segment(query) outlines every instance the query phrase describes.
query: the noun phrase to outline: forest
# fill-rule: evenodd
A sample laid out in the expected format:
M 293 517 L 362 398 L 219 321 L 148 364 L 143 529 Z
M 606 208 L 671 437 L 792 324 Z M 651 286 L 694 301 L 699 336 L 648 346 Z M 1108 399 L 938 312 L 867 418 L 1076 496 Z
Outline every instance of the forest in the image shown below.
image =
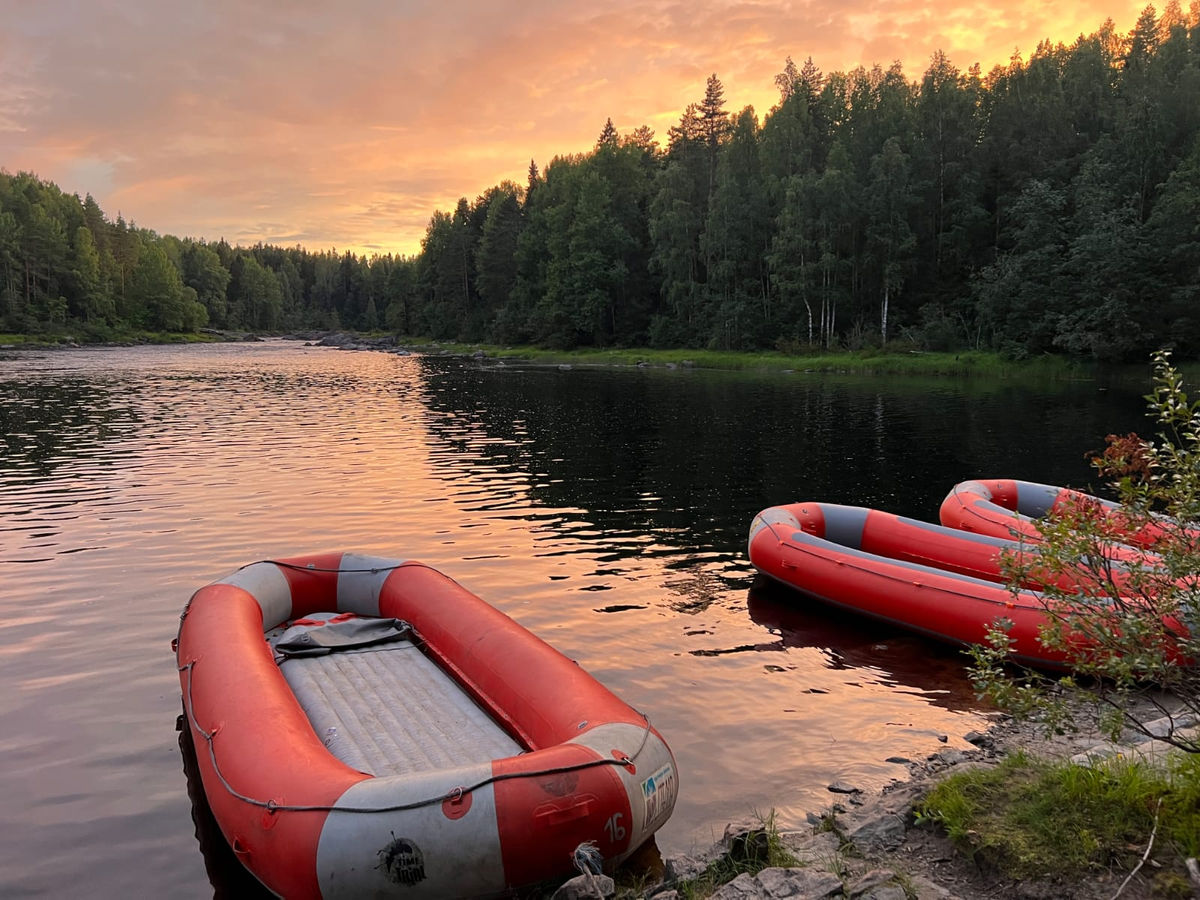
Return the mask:
M 918 81 L 909 81 L 898 64 L 823 74 L 810 57 L 799 67 L 788 57 L 775 79 L 779 100 L 761 119 L 752 107 L 729 111 L 716 73 L 662 141 L 645 125 L 621 135 L 608 118 L 590 152 L 555 157 L 541 169 L 531 160 L 525 185 L 505 181 L 432 216 L 418 254 L 373 256 L 159 236 L 31 174 L 0 171 L 0 332 L 107 341 L 129 331 L 188 332 L 202 327 L 275 333 L 307 329 L 385 330 L 432 339 L 555 347 L 611 346 L 803 351 L 834 348 L 991 349 L 1016 358 L 1051 352 L 1104 360 L 1143 359 L 1154 347 L 1171 346 L 1180 358 L 1200 357 L 1200 0 L 1186 12 L 1172 0 L 1160 15 L 1148 5 L 1127 35 L 1109 22 L 1070 44 L 1045 42 L 984 74 L 977 64 L 962 72 L 939 51 Z

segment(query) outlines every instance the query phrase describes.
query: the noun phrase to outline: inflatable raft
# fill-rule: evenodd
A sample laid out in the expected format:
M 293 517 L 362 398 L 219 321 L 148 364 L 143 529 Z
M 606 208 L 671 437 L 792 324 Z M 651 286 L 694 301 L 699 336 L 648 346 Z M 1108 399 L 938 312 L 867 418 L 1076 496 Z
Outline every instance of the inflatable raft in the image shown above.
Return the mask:
M 614 866 L 644 843 L 669 818 L 677 796 L 678 774 L 670 749 L 649 722 L 567 658 L 452 580 L 426 565 L 351 554 L 327 554 L 250 565 L 196 592 L 185 609 L 175 644 L 184 708 L 206 797 L 222 832 L 240 861 L 270 890 L 283 897 L 464 897 L 503 894 L 515 888 L 574 874 L 577 851 Z
M 1022 481 L 1020 480 L 968 480 L 954 486 L 941 504 L 938 517 L 944 526 L 981 534 L 1014 539 L 1038 541 L 1042 536 L 1036 519 L 1085 512 L 1103 517 L 1113 538 L 1130 545 L 1151 547 L 1164 537 L 1168 520 L 1163 519 L 1159 524 L 1133 526 L 1119 504 L 1072 489 Z
M 824 503 L 801 503 L 772 507 L 758 514 L 751 524 L 748 549 L 751 563 L 765 575 L 834 606 L 860 613 L 956 645 L 984 643 L 988 628 L 1001 617 L 1012 621 L 1013 654 L 1020 662 L 1058 669 L 1068 664 L 1065 655 L 1045 648 L 1037 638 L 1045 621 L 1048 598 L 1033 590 L 1010 591 L 1004 584 L 1001 561 L 1005 553 L 1028 553 L 1031 549 L 1005 539 L 952 529 L 871 509 Z

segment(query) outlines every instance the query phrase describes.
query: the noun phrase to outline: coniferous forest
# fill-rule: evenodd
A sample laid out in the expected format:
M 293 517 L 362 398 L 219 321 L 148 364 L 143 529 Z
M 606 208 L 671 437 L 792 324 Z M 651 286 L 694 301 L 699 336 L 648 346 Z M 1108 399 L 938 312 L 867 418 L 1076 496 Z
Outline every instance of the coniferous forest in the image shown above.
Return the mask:
M 994 349 L 1016 357 L 1053 352 L 1107 360 L 1135 359 L 1164 344 L 1186 357 L 1200 356 L 1200 0 L 1186 12 L 1172 0 L 1161 15 L 1147 6 L 1128 35 L 1110 23 L 1070 44 L 1046 42 L 985 74 L 976 66 L 962 72 L 939 52 L 916 82 L 895 65 L 830 73 L 787 59 L 775 79 L 779 102 L 760 119 L 754 109 L 729 110 L 717 74 L 664 137 L 642 127 L 621 135 L 608 119 L 592 151 L 529 166 L 527 184 L 503 183 L 432 217 L 417 256 L 372 256 L 262 245 L 247 248 L 163 235 L 105 215 L 93 198 L 69 195 L 32 174 L 0 172 L 0 332 L 76 335 L 79 340 L 105 340 L 128 331 L 381 329 L 439 339 L 564 347 L 612 345 L 750 350 L 905 346 L 929 349 Z

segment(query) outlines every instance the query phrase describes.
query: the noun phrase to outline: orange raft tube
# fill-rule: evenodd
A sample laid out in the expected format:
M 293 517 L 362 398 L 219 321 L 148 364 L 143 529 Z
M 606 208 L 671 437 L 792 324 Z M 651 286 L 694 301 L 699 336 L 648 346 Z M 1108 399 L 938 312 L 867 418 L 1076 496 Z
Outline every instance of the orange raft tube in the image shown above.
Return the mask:
M 1030 548 L 1005 539 L 960 531 L 867 508 L 810 502 L 772 507 L 758 514 L 750 527 L 749 559 L 761 573 L 827 603 L 957 645 L 985 643 L 987 629 L 1000 618 L 1012 621 L 1013 654 L 1017 660 L 1044 668 L 1063 668 L 1069 664 L 1065 654 L 1045 648 L 1038 639 L 1040 627 L 1047 622 L 1047 597 L 1029 588 L 1013 593 L 1002 582 L 1001 561 L 1006 553 L 1031 553 Z
M 1134 528 L 1130 525 L 1119 504 L 1071 489 L 1017 480 L 994 479 L 965 481 L 954 486 L 941 504 L 939 515 L 942 525 L 974 533 L 1021 540 L 1041 541 L 1042 536 L 1036 520 L 1045 517 L 1061 516 L 1075 511 L 1101 515 L 1110 528 L 1114 540 L 1142 547 L 1152 547 L 1168 533 L 1168 519 Z
M 679 775 L 670 749 L 646 719 L 567 658 L 452 580 L 422 563 L 337 553 L 252 564 L 196 592 L 183 613 L 176 649 L 186 721 L 195 745 L 203 788 L 218 824 L 238 858 L 268 889 L 285 898 L 491 896 L 574 873 L 573 853 L 590 842 L 609 867 L 631 854 L 669 818 L 677 795 Z

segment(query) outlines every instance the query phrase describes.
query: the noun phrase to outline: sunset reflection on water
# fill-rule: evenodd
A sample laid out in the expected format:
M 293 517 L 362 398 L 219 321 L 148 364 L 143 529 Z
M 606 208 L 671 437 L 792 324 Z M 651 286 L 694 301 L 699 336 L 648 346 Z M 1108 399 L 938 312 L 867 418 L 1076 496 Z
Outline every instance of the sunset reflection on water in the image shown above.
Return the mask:
M 707 846 L 729 820 L 775 809 L 785 829 L 828 807 L 832 781 L 876 789 L 905 773 L 890 757 L 917 758 L 946 746 L 967 746 L 961 736 L 983 724 L 955 651 L 810 606 L 789 592 L 756 583 L 744 552 L 752 515 L 767 505 L 809 498 L 874 505 L 929 519 L 950 483 L 986 473 L 1061 481 L 1080 460 L 1074 445 L 1028 457 L 987 444 L 986 434 L 1002 426 L 1015 401 L 1042 402 L 1009 394 L 976 397 L 947 381 L 933 392 L 855 380 L 807 380 L 664 371 L 575 371 L 303 347 L 294 341 L 258 344 L 21 353 L 0 361 L 0 682 L 0 790 L 0 894 L 59 893 L 65 884 L 85 884 L 100 897 L 151 889 L 155 896 L 199 897 L 210 890 L 195 838 L 173 725 L 181 704 L 170 643 L 186 598 L 202 585 L 255 560 L 337 549 L 419 560 L 439 568 L 537 633 L 649 716 L 675 752 L 681 773 L 680 801 L 657 841 L 664 852 Z M 1044 401 L 1072 411 L 1074 440 L 1123 429 L 1111 395 L 1095 411 L 1071 396 Z M 968 406 L 976 423 L 968 435 L 948 430 L 955 409 Z

